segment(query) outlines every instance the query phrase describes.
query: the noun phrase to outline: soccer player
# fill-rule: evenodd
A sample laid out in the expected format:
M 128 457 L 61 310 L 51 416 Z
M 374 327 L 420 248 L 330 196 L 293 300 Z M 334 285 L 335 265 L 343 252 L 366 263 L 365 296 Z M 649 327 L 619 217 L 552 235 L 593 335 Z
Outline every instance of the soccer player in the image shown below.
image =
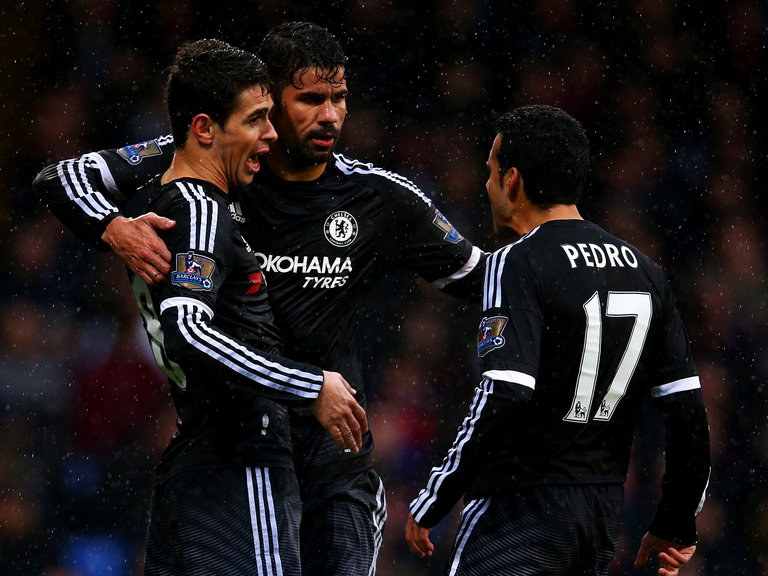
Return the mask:
M 482 379 L 451 449 L 411 505 L 405 536 L 412 551 L 422 557 L 435 550 L 428 533 L 463 495 L 465 504 L 448 567 L 450 575 L 605 575 L 616 550 L 623 496 L 634 427 L 643 396 L 649 395 L 666 418 L 666 469 L 657 514 L 641 544 L 635 565 L 644 565 L 652 548 L 660 551 L 660 575 L 671 576 L 693 555 L 697 539 L 695 519 L 703 504 L 709 473 L 709 442 L 707 418 L 691 348 L 664 271 L 635 248 L 582 218 L 577 207 L 588 174 L 589 142 L 580 124 L 558 108 L 530 105 L 501 116 L 488 161 L 487 190 L 493 213 L 494 233 L 523 237 L 492 254 L 487 261 L 482 312 L 477 343 Z
M 365 405 L 358 327 L 363 303 L 376 281 L 392 270 L 412 270 L 446 293 L 480 299 L 485 254 L 462 237 L 419 188 L 402 176 L 333 152 L 346 117 L 346 56 L 334 35 L 311 23 L 291 22 L 269 30 L 258 52 L 269 68 L 275 105 L 270 116 L 280 137 L 265 157 L 261 170 L 233 210 L 233 218 L 239 222 L 244 236 L 254 249 L 269 280 L 276 320 L 286 338 L 285 353 L 290 357 L 341 371 L 358 391 L 357 400 Z M 386 516 L 384 488 L 369 459 L 374 440 L 367 432 L 358 454 L 338 449 L 305 409 L 293 410 L 294 449 L 302 496 L 302 561 L 305 574 L 373 574 Z M 153 231 L 170 227 L 174 223 L 153 213 L 130 221 L 120 211 L 121 200 L 168 164 L 173 138 L 162 137 L 134 146 L 88 154 L 47 167 L 36 179 L 35 188 L 59 219 L 86 241 L 109 244 L 138 275 L 152 285 L 168 275 L 169 252 Z
M 177 223 L 162 236 L 175 260 L 167 283 L 150 288 L 144 280 L 130 271 L 132 287 L 155 357 L 170 381 L 172 398 L 178 414 L 178 428 L 160 460 L 153 489 L 145 564 L 146 575 L 235 574 L 301 574 L 299 549 L 300 495 L 294 468 L 288 404 L 308 405 L 346 446 L 356 451 L 366 424 L 363 409 L 355 402 L 348 384 L 340 375 L 277 356 L 282 341 L 273 321 L 265 282 L 258 262 L 230 214 L 230 188 L 247 185 L 260 168 L 260 159 L 277 137 L 268 115 L 272 106 L 266 66 L 254 55 L 212 39 L 184 44 L 177 53 L 167 81 L 167 104 L 176 146 L 170 168 L 132 197 L 125 214 L 141 215 L 150 210 Z

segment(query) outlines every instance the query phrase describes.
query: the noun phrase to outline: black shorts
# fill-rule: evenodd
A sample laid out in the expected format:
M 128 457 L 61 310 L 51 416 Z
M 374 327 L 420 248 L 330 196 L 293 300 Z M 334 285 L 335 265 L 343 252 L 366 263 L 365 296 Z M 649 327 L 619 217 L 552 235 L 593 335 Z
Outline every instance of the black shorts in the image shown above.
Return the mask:
M 323 497 L 317 495 L 313 505 L 305 508 L 301 524 L 301 556 L 303 575 L 308 576 L 373 576 L 382 542 L 384 525 L 386 520 L 386 504 L 383 484 L 377 474 L 370 469 L 340 478 L 328 486 L 319 487 Z
M 298 486 L 294 471 L 288 469 L 243 467 L 191 471 L 177 474 L 153 489 L 144 572 L 145 576 L 197 576 L 270 574 L 276 576 L 300 576 L 299 527 L 301 512 Z
M 622 485 L 575 486 L 553 486 L 522 489 L 507 496 L 478 499 L 467 502 L 461 518 L 447 570 L 449 576 L 475 576 L 492 574 L 496 576 L 528 576 L 541 575 L 596 576 L 605 575 L 615 553 L 619 536 L 623 499 Z

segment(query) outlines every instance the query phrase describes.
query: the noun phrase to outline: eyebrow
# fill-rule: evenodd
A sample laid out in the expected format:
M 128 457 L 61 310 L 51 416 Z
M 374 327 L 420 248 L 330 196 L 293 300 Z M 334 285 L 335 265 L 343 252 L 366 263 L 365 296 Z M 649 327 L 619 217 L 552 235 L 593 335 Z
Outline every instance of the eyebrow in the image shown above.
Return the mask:
M 255 109 L 250 112 L 249 117 L 259 116 L 261 115 L 268 114 L 271 108 L 267 105 L 262 105 Z

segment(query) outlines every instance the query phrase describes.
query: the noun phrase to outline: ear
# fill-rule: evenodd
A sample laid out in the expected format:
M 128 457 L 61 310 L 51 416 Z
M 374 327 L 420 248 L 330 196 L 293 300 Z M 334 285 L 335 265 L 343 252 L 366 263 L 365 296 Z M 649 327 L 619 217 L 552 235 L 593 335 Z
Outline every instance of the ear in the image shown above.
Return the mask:
M 503 191 L 511 202 L 515 202 L 521 189 L 522 181 L 522 177 L 517 168 L 511 166 L 502 176 L 502 180 L 501 182 Z
M 190 128 L 190 135 L 194 137 L 200 144 L 206 145 L 210 145 L 213 140 L 214 125 L 215 123 L 211 117 L 202 113 L 195 116 L 192 120 Z

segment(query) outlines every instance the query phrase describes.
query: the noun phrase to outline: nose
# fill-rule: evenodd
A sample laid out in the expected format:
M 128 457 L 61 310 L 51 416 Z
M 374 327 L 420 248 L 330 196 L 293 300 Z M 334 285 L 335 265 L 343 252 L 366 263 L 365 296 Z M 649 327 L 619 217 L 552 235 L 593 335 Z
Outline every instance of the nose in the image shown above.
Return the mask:
M 338 111 L 331 100 L 326 100 L 321 106 L 318 115 L 318 122 L 321 124 L 333 124 L 338 123 L 339 119 L 339 115 Z
M 267 118 L 266 126 L 264 131 L 261 136 L 261 140 L 265 141 L 270 143 L 276 141 L 278 137 L 277 133 L 271 121 Z

